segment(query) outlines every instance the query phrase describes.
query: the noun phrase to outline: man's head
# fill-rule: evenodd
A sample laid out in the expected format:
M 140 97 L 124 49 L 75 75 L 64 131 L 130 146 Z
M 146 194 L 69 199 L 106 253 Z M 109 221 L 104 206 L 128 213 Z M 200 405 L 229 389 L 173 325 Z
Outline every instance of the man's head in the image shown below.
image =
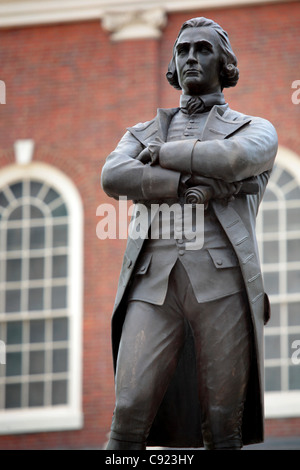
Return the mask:
M 216 92 L 221 90 L 226 87 L 236 86 L 239 76 L 239 72 L 237 66 L 237 61 L 230 44 L 227 33 L 216 23 L 208 18 L 200 17 L 186 21 L 181 28 L 173 49 L 173 56 L 168 68 L 167 78 L 170 84 L 177 89 L 182 89 L 184 94 L 196 95 Z

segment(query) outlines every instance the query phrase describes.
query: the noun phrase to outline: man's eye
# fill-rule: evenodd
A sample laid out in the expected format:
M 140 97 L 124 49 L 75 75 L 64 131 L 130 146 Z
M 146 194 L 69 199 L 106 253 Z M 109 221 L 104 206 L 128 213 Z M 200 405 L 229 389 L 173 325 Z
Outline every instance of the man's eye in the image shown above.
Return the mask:
M 199 48 L 199 52 L 202 54 L 209 54 L 211 53 L 211 49 L 205 46 L 203 46 Z
M 183 46 L 182 47 L 178 47 L 177 51 L 178 55 L 183 55 L 187 53 L 187 48 Z

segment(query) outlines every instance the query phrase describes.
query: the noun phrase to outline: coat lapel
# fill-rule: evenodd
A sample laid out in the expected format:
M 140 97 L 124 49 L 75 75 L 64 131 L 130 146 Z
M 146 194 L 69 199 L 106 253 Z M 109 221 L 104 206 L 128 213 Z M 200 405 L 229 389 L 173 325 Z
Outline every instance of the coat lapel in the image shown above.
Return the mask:
M 157 118 L 156 117 L 158 124 L 158 135 L 160 139 L 164 142 L 166 142 L 167 138 L 168 131 L 171 121 L 173 117 L 179 110 L 179 108 L 164 109 L 162 108 L 158 109 Z
M 143 124 L 139 124 L 133 127 L 126 129 L 132 134 L 145 146 L 151 141 L 155 140 L 155 138 L 158 138 L 164 142 L 166 142 L 168 129 L 172 118 L 179 109 L 180 108 L 173 108 L 169 109 L 159 109 L 156 117 L 151 121 L 147 123 Z
M 219 140 L 224 139 L 229 137 L 238 130 L 249 123 L 251 120 L 250 118 L 238 119 L 230 119 L 226 116 L 228 109 L 228 105 L 215 105 L 211 110 L 208 117 L 201 136 L 201 141 L 214 140 Z
M 229 110 L 228 105 L 215 105 L 211 110 L 209 114 L 205 125 L 199 140 L 203 141 L 212 140 L 221 140 L 227 138 L 246 125 L 251 121 L 251 118 L 240 118 L 236 116 Z M 178 112 L 179 108 L 163 109 L 159 109 L 156 117 L 150 122 L 143 124 L 139 124 L 133 127 L 127 128 L 145 147 L 149 142 L 158 138 L 164 142 L 166 142 L 169 125 L 174 115 Z

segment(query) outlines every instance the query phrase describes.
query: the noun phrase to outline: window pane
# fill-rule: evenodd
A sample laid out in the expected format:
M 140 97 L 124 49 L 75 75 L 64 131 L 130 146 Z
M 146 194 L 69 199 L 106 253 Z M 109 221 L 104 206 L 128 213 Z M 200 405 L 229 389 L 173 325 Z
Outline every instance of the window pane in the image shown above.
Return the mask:
M 289 271 L 287 274 L 287 289 L 289 293 L 296 293 L 300 292 L 300 271 Z
M 263 231 L 266 232 L 273 232 L 278 231 L 279 225 L 279 217 L 278 210 L 272 210 L 268 209 L 263 211 Z
M 59 195 L 56 191 L 51 188 L 50 188 L 44 199 L 44 201 L 46 204 L 50 204 L 53 201 L 59 197 Z
M 61 256 L 53 256 L 52 266 L 53 274 L 52 274 L 54 278 L 65 277 L 67 277 L 67 256 L 63 255 Z
M 300 303 L 298 302 L 296 303 L 289 303 L 288 308 L 288 322 L 289 326 L 299 326 L 300 324 Z
M 43 308 L 43 288 L 31 288 L 33 289 L 29 289 L 28 296 L 29 294 L 28 303 L 28 309 L 31 310 L 42 310 Z
M 16 376 L 21 375 L 22 371 L 22 353 L 20 352 L 7 352 L 6 355 L 6 375 L 9 376 Z
M 30 343 L 33 343 L 44 342 L 45 336 L 45 321 L 43 320 L 31 320 L 30 323 Z
M 299 365 L 293 365 L 289 367 L 289 389 L 292 390 L 300 390 L 300 380 Z
M 279 391 L 281 388 L 281 382 L 280 367 L 267 367 L 265 371 L 265 390 L 268 391 Z
M 22 196 L 22 191 L 23 183 L 21 182 L 19 182 L 10 186 L 10 190 L 11 190 L 15 197 L 16 198 L 21 198 Z
M 29 278 L 30 280 L 37 279 L 43 279 L 44 277 L 44 258 L 32 258 L 30 259 L 29 272 Z
M 265 358 L 267 359 L 280 358 L 280 336 L 276 335 L 272 336 L 267 335 L 265 338 Z
M 67 302 L 67 287 L 65 286 L 57 286 L 52 288 L 52 307 L 53 309 L 66 308 Z
M 44 373 L 45 369 L 45 351 L 31 351 L 29 355 L 29 373 L 32 374 L 37 374 Z
M 22 230 L 20 229 L 15 228 L 13 229 L 8 229 L 7 232 L 7 250 L 11 251 L 12 250 L 20 250 L 22 247 Z
M 287 260 L 290 261 L 300 261 L 300 239 L 296 239 L 292 240 L 287 240 Z
M 67 340 L 68 338 L 68 319 L 66 318 L 56 318 L 58 319 L 53 319 L 53 341 L 60 341 Z
M 8 345 L 13 344 L 21 344 L 22 342 L 22 338 L 23 324 L 20 320 L 16 322 L 8 322 L 7 325 L 7 340 L 6 340 Z
M 280 187 L 290 182 L 294 179 L 292 175 L 288 172 L 284 170 L 282 171 L 277 183 L 279 187 Z
M 54 350 L 53 351 L 53 372 L 67 372 L 68 370 L 68 350 L 66 349 L 56 349 Z
M 273 304 L 272 302 L 271 307 L 271 316 L 270 320 L 266 326 L 266 328 L 268 328 L 281 325 L 280 324 L 280 304 Z
M 263 245 L 263 263 L 278 263 L 279 259 L 279 245 L 278 241 L 265 241 Z
M 45 227 L 31 227 L 30 230 L 30 249 L 37 249 L 42 248 L 44 247 L 45 239 Z
M 0 195 L 0 207 L 7 207 L 8 203 L 8 201 L 3 192 L 1 192 Z
M 19 290 L 7 290 L 6 293 L 6 298 L 5 309 L 7 313 L 15 312 L 19 312 L 21 309 L 21 291 Z
M 299 230 L 300 228 L 300 207 L 298 208 L 291 208 L 287 210 L 287 226 L 288 230 Z
M 21 259 L 8 259 L 6 263 L 6 280 L 7 282 L 14 281 L 20 281 L 21 279 Z
M 54 217 L 60 217 L 67 216 L 67 209 L 64 203 L 57 208 L 52 211 L 53 218 Z
M 44 214 L 43 213 L 40 209 L 35 206 L 31 205 L 30 208 L 30 218 L 33 219 L 42 219 L 44 218 Z
M 264 195 L 264 199 L 262 200 L 267 201 L 276 201 L 277 199 L 277 197 L 271 189 L 267 187 L 266 191 Z
M 39 182 L 33 181 L 31 181 L 30 186 L 30 192 L 31 196 L 37 196 L 43 185 L 44 184 Z
M 22 219 L 23 212 L 23 208 L 24 207 L 20 206 L 10 213 L 9 220 L 18 220 Z
M 286 194 L 286 199 L 289 200 L 299 200 L 300 198 L 300 188 L 298 187 L 297 187 Z
M 53 227 L 53 246 L 56 247 L 67 246 L 68 242 L 68 226 L 66 225 L 57 225 Z
M 264 279 L 265 289 L 268 294 L 278 294 L 279 290 L 279 273 L 277 272 L 272 272 L 270 273 L 264 273 Z
M 53 405 L 66 404 L 67 402 L 67 381 L 65 380 L 56 380 L 58 381 L 53 381 L 52 386 L 52 403 Z
M 6 393 L 5 394 L 5 408 L 17 408 L 21 407 L 21 384 L 7 384 L 5 388 Z
M 42 382 L 33 382 L 29 384 L 29 407 L 43 406 L 44 404 L 44 383 Z

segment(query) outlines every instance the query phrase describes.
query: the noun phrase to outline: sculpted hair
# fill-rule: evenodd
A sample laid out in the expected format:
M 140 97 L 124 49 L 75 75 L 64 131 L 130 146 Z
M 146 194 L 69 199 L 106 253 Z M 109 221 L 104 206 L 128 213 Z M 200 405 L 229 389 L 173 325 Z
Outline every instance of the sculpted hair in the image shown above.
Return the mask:
M 188 20 L 183 24 L 178 35 L 173 48 L 173 56 L 168 67 L 168 71 L 166 75 L 167 79 L 172 86 L 177 89 L 181 89 L 178 79 L 176 68 L 175 56 L 176 54 L 176 45 L 181 34 L 186 28 L 201 27 L 211 27 L 218 35 L 221 52 L 220 60 L 221 64 L 220 79 L 222 88 L 234 87 L 237 83 L 239 78 L 239 71 L 237 67 L 237 59 L 232 49 L 227 32 L 222 29 L 221 26 L 212 20 L 203 17 L 199 17 Z

